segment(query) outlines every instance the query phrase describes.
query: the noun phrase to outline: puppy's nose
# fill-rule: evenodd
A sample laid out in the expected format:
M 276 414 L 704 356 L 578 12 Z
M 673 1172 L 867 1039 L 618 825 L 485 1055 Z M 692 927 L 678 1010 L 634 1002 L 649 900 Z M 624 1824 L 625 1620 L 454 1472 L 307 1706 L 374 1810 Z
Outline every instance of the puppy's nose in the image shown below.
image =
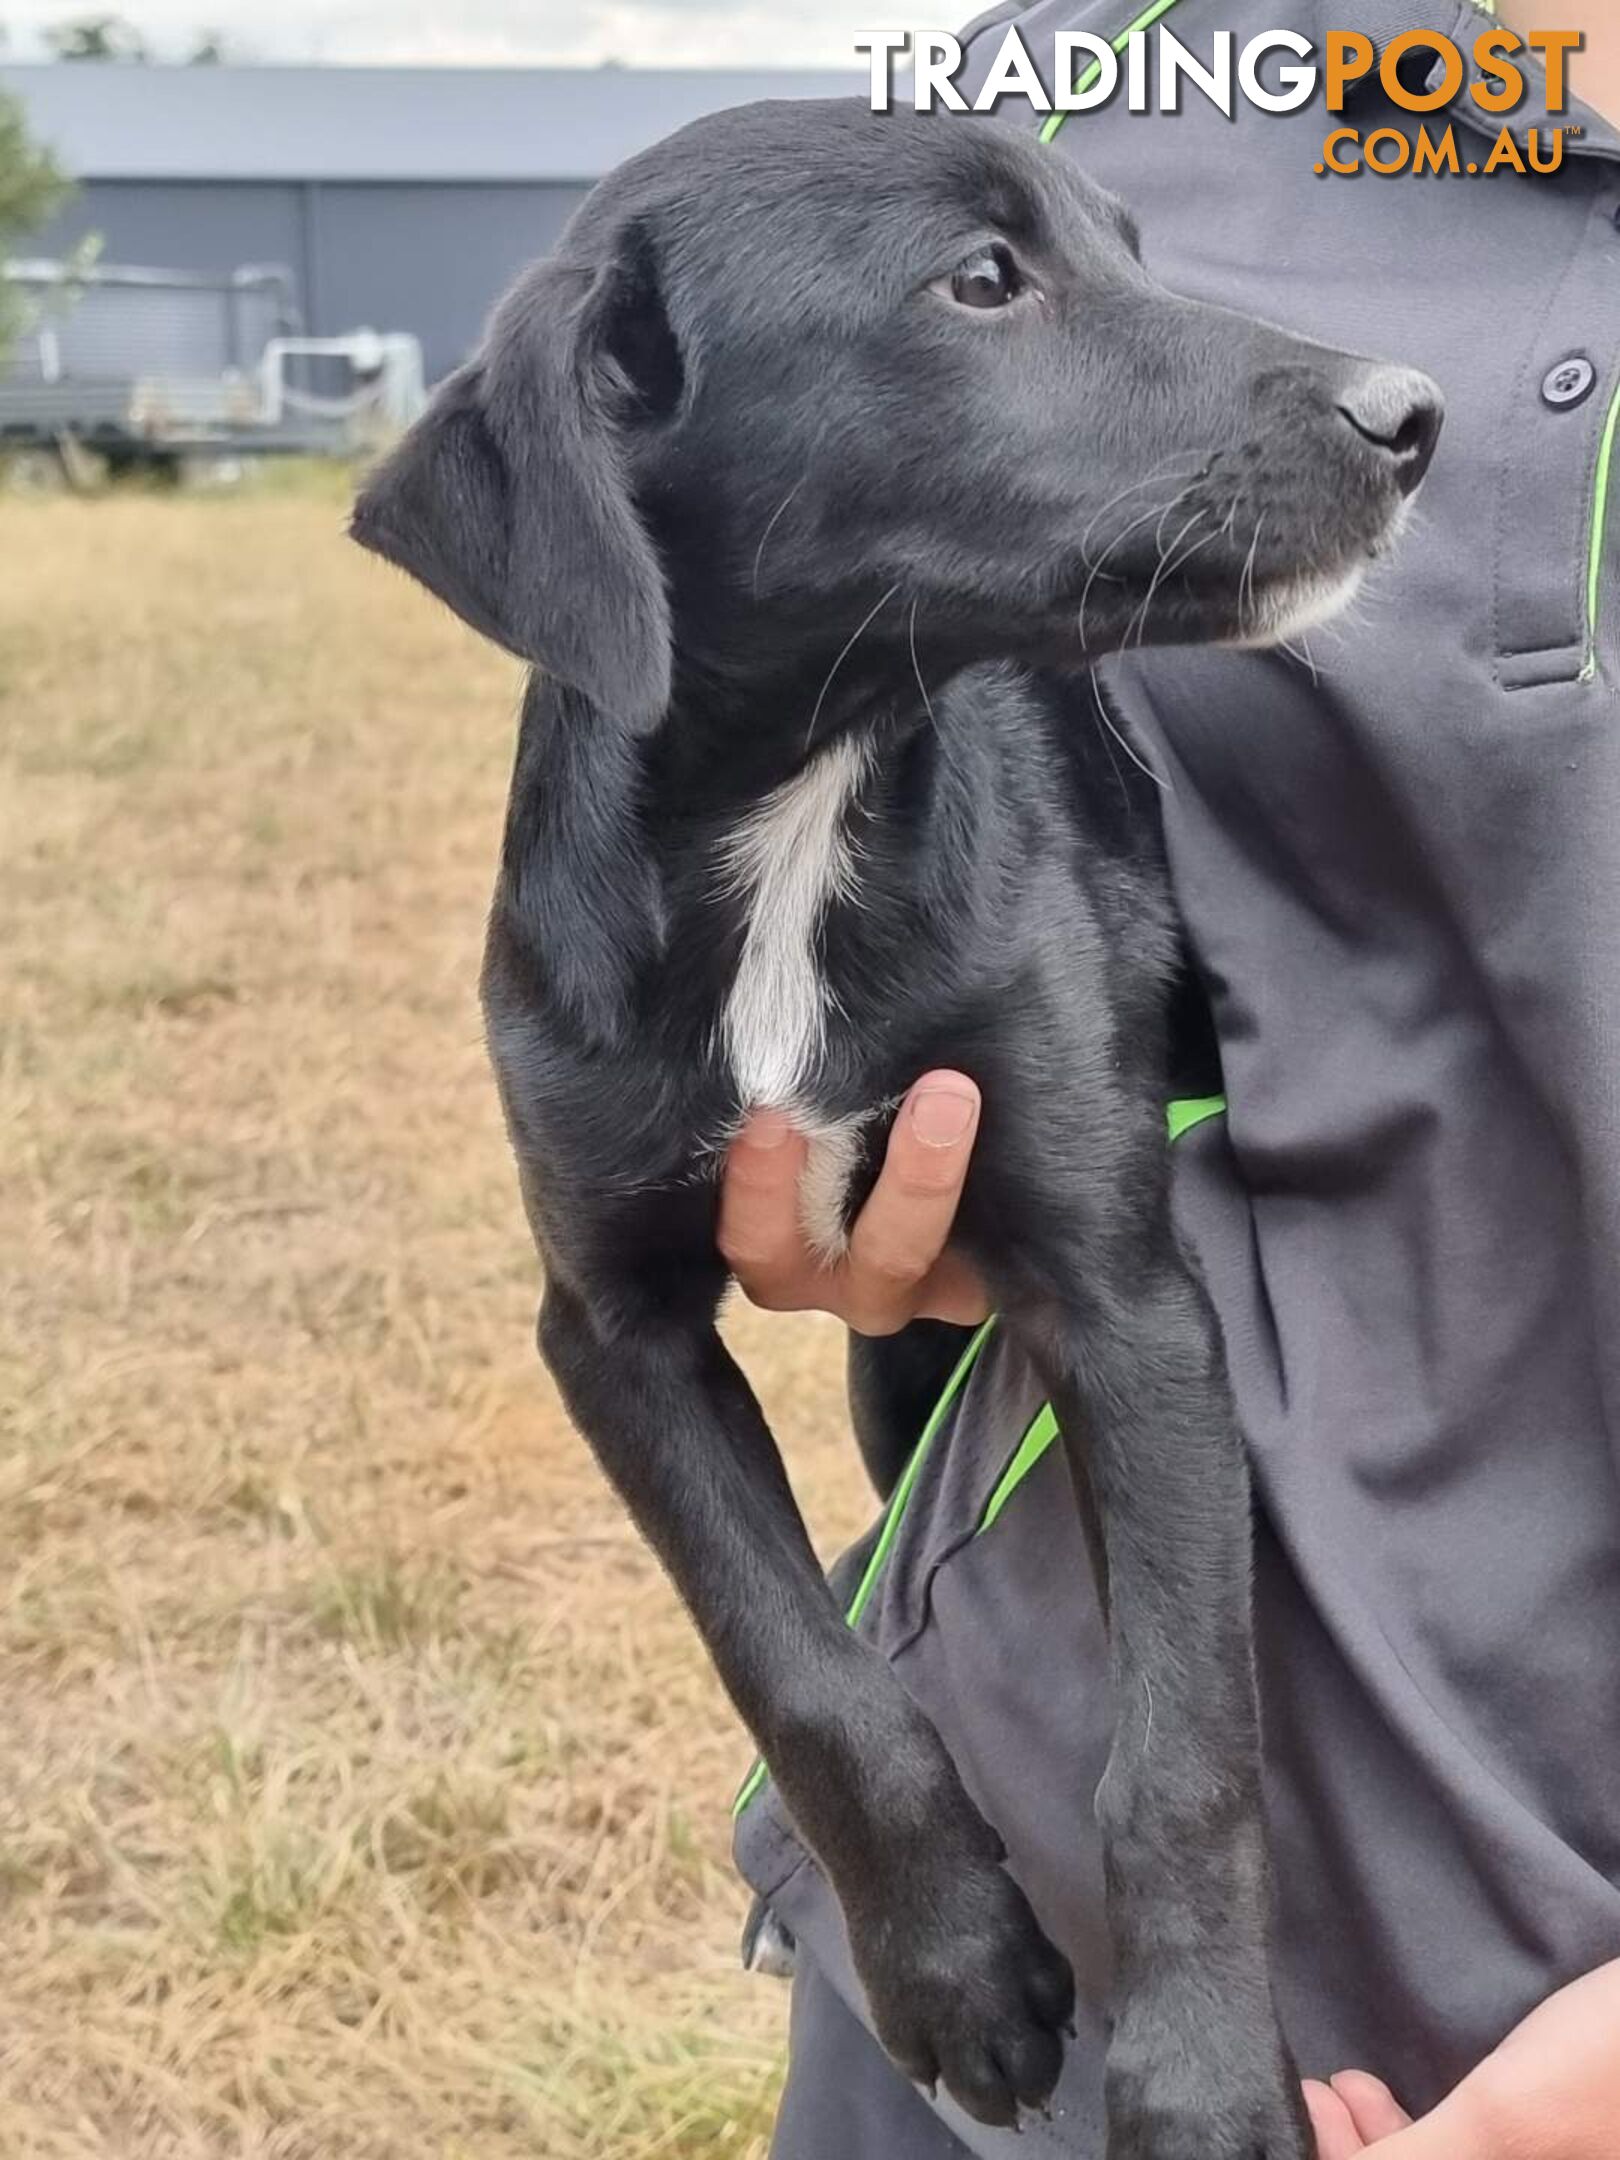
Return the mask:
M 1363 440 L 1392 459 L 1396 482 L 1405 496 L 1414 493 L 1429 469 L 1439 438 L 1444 416 L 1443 398 L 1437 386 L 1428 376 L 1407 367 L 1368 366 L 1340 389 L 1336 410 Z

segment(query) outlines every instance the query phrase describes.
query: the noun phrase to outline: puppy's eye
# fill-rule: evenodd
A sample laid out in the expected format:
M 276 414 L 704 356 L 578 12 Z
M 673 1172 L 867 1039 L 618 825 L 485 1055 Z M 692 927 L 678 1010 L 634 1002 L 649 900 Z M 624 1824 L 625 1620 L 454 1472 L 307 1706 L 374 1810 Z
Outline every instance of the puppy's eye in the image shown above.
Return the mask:
M 1025 281 L 1009 250 L 997 245 L 979 251 L 946 276 L 934 281 L 929 289 L 961 306 L 981 310 L 1004 308 L 1027 288 Z

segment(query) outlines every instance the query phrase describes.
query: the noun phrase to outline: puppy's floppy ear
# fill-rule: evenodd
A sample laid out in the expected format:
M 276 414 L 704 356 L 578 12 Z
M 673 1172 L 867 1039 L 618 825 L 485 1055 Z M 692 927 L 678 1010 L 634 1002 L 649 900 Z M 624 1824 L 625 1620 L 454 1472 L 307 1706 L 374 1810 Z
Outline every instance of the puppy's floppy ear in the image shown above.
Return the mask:
M 633 501 L 627 459 L 627 431 L 679 383 L 679 367 L 640 235 L 623 237 L 600 268 L 553 260 L 531 270 L 496 311 L 479 355 L 443 382 L 426 411 L 368 480 L 357 502 L 350 530 L 358 541 L 415 576 L 473 626 L 639 731 L 656 725 L 670 695 L 670 618 L 662 571 Z M 644 395 L 627 370 L 624 354 L 656 356 L 657 393 Z

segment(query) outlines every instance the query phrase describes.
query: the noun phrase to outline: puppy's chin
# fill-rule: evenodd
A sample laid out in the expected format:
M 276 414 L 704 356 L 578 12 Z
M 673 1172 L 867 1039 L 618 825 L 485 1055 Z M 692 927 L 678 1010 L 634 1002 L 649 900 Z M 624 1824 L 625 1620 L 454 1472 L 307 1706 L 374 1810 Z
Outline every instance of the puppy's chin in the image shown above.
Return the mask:
M 1380 536 L 1368 548 L 1365 556 L 1340 569 L 1304 572 L 1292 578 L 1274 578 L 1254 594 L 1245 612 L 1248 618 L 1242 630 L 1217 640 L 1226 647 L 1243 650 L 1269 649 L 1325 623 L 1341 613 L 1356 596 L 1371 565 L 1385 555 L 1398 540 L 1408 521 L 1411 504 L 1404 500 L 1396 506 Z
M 1294 578 L 1277 580 L 1258 591 L 1246 612 L 1250 618 L 1243 630 L 1218 640 L 1222 645 L 1239 650 L 1270 649 L 1329 621 L 1351 603 L 1363 581 L 1367 567 L 1364 563 L 1333 573 L 1310 572 Z

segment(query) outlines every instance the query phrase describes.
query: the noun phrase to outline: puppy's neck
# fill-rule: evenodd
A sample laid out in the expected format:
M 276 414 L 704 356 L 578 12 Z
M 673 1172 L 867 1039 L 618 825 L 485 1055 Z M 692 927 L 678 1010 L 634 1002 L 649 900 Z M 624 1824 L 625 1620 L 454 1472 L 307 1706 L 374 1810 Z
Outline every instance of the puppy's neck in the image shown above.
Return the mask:
M 646 812 L 653 822 L 740 818 L 808 772 L 836 745 L 860 743 L 875 764 L 899 755 L 912 735 L 929 724 L 929 690 L 921 688 L 908 651 L 863 650 L 855 661 L 835 647 L 776 665 L 735 671 L 723 663 L 677 661 L 671 708 L 646 748 Z

